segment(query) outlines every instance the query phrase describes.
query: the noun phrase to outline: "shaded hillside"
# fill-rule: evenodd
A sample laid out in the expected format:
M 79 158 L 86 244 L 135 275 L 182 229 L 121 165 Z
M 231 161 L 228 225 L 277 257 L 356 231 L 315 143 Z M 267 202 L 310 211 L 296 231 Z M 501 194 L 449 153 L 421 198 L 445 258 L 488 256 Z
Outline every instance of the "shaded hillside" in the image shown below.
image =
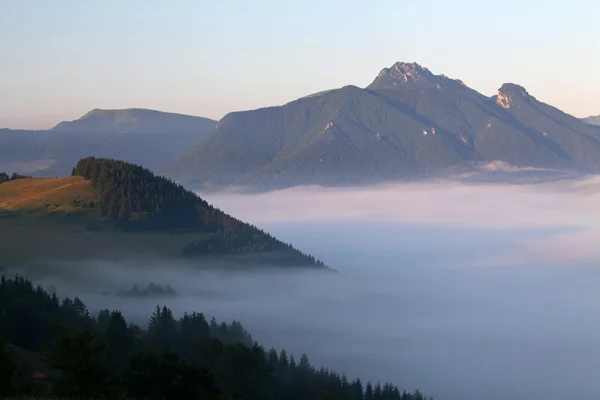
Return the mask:
M 64 176 L 70 173 L 72 167 L 79 159 L 88 156 L 110 157 L 140 164 L 157 171 L 177 159 L 192 145 L 197 143 L 214 130 L 216 122 L 205 118 L 158 112 L 159 111 L 132 109 L 134 110 L 94 110 L 77 120 L 70 122 L 63 122 L 51 130 L 33 131 L 0 129 L 0 171 L 13 171 L 41 177 L 49 177 Z
M 518 85 L 504 84 L 495 97 L 486 97 L 465 86 L 462 82 L 436 75 L 415 64 L 396 64 L 393 68 L 384 70 L 367 89 L 350 86 L 299 99 L 282 106 L 228 114 L 218 123 L 216 131 L 189 151 L 169 169 L 178 178 L 206 185 L 246 185 L 263 188 L 290 186 L 300 184 L 353 184 L 431 176 L 456 166 L 479 162 L 502 161 L 517 165 L 545 168 L 600 171 L 600 130 L 537 100 Z
M 592 116 L 583 119 L 584 121 L 590 124 L 596 125 L 600 125 L 600 115 L 598 116 Z
M 80 161 L 73 170 L 73 176 L 66 178 L 49 178 L 23 179 L 2 183 L 0 187 L 0 217 L 3 222 L 0 226 L 0 264 L 17 263 L 25 266 L 39 261 L 58 260 L 107 259 L 150 257 L 185 259 L 191 262 L 209 257 L 213 261 L 228 255 L 230 263 L 284 266 L 302 266 L 324 268 L 323 263 L 278 240 L 267 233 L 222 212 L 182 187 L 139 166 L 111 159 L 89 157 Z

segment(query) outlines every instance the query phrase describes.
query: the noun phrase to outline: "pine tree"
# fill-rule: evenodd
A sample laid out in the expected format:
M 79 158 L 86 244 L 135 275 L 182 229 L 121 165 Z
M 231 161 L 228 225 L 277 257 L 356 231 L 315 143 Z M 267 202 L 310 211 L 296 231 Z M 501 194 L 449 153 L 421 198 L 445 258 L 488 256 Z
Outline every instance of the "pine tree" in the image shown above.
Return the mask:
M 374 400 L 373 386 L 372 386 L 371 382 L 368 382 L 366 386 L 364 398 L 364 400 Z
M 208 370 L 195 367 L 184 361 L 174 352 L 167 350 L 158 357 L 149 353 L 141 353 L 133 357 L 130 366 L 126 372 L 125 379 L 128 394 L 133 398 L 170 400 L 189 399 L 198 399 L 215 400 L 220 399 L 220 392 L 212 375 Z
M 13 351 L 9 348 L 7 343 L 4 341 L 0 334 L 0 397 L 7 397 L 14 396 L 18 393 L 20 380 L 20 371 L 18 363 Z
M 107 327 L 104 335 L 107 351 L 106 353 L 108 362 L 114 367 L 122 367 L 133 348 L 133 334 L 128 327 L 124 318 L 119 310 L 111 312 L 107 323 Z
M 108 379 L 107 366 L 103 356 L 104 346 L 97 341 L 94 334 L 86 330 L 70 334 L 63 329 L 60 329 L 55 340 L 48 349 L 47 358 L 48 366 L 61 372 L 60 376 L 52 384 L 52 392 L 59 397 L 76 398 L 93 398 L 105 393 L 107 389 L 105 385 Z
M 373 396 L 374 400 L 382 400 L 383 396 L 382 388 L 379 382 L 378 382 L 375 387 Z
M 283 349 L 282 349 L 279 356 L 279 362 L 280 368 L 286 369 L 289 365 L 289 361 L 287 356 L 287 352 Z
M 161 309 L 158 305 L 155 311 L 151 316 L 148 328 L 148 332 L 147 334 L 151 345 L 153 349 L 161 351 L 167 349 L 174 349 L 178 341 L 178 334 L 175 320 L 170 309 L 165 306 Z
M 186 312 L 180 321 L 180 334 L 179 348 L 183 354 L 192 354 L 196 352 L 197 344 L 210 338 L 210 327 L 203 314 L 199 313 L 193 313 L 189 316 Z

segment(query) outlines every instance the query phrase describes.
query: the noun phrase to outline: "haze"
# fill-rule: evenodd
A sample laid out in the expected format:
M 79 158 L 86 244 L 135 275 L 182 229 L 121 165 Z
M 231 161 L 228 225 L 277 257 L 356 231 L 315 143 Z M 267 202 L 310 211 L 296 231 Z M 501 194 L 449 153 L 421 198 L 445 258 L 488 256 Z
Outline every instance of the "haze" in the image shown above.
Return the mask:
M 191 269 L 182 265 L 165 265 L 160 260 L 136 265 L 93 263 L 75 272 L 63 264 L 65 273 L 48 275 L 39 282 L 57 286 L 62 294 L 80 295 L 91 308 L 118 308 L 142 324 L 158 302 L 166 302 L 178 315 L 197 310 L 224 320 L 239 319 L 262 345 L 292 350 L 297 357 L 304 351 L 316 365 L 325 365 L 354 377 L 388 380 L 442 400 L 475 399 L 596 399 L 600 394 L 600 325 L 598 321 L 600 280 L 598 242 L 600 238 L 600 177 L 592 176 L 585 179 L 530 185 L 467 184 L 449 180 L 351 189 L 297 188 L 258 195 L 224 194 L 202 194 L 220 208 L 261 227 L 322 259 L 340 273 L 275 270 L 233 273 Z M 178 291 L 177 299 L 126 300 L 99 294 L 104 291 L 152 281 L 170 285 Z
M 0 5 L 0 47 L 3 53 L 0 68 L 0 127 L 47 129 L 64 120 L 74 120 L 94 108 L 108 109 L 138 107 L 198 115 L 218 119 L 228 112 L 282 104 L 311 93 L 347 85 L 367 86 L 382 68 L 399 61 L 416 61 L 435 72 L 462 79 L 469 86 L 491 97 L 504 82 L 518 82 L 540 99 L 578 117 L 600 114 L 599 54 L 596 41 L 600 34 L 597 18 L 600 4 L 591 0 L 575 0 L 567 3 L 551 0 L 484 2 L 472 0 L 416 2 L 378 1 L 372 4 L 361 1 L 285 1 L 258 0 L 250 3 L 239 0 L 213 2 L 184 0 L 168 2 L 150 1 L 123 1 L 81 2 L 65 0 L 1 0 Z

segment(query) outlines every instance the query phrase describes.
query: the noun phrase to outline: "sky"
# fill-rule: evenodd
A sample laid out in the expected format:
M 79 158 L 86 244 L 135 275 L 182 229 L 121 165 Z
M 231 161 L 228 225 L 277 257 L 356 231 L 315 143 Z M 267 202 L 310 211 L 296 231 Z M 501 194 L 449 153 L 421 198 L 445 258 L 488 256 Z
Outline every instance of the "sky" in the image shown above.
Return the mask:
M 499 2 L 475 0 L 442 1 L 352 0 L 253 0 L 175 0 L 167 1 L 115 0 L 92 1 L 68 0 L 0 0 L 0 127 L 36 129 L 48 128 L 63 120 L 74 120 L 94 108 L 120 108 L 141 107 L 219 119 L 229 112 L 283 104 L 311 93 L 346 85 L 367 86 L 382 69 L 398 61 L 417 62 L 433 72 L 460 79 L 473 88 L 491 97 L 505 81 L 524 85 L 532 95 L 578 117 L 600 114 L 600 23 L 600 3 L 593 0 L 506 0 Z

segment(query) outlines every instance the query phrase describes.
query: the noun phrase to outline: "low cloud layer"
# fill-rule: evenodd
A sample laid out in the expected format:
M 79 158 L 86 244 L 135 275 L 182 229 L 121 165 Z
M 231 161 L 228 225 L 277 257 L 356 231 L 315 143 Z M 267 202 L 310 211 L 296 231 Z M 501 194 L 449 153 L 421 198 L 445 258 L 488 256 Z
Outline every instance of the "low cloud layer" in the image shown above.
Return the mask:
M 322 259 L 340 272 L 336 274 L 312 271 L 274 270 L 239 272 L 204 270 L 159 260 L 136 263 L 91 263 L 87 266 L 63 265 L 62 274 L 55 270 L 40 281 L 68 295 L 80 294 L 92 309 L 117 307 L 141 324 L 157 303 L 167 303 L 177 315 L 197 310 L 224 320 L 239 319 L 263 345 L 289 349 L 298 356 L 305 351 L 314 363 L 368 379 L 390 380 L 410 390 L 418 388 L 440 400 L 592 399 L 600 397 L 597 375 L 600 368 L 600 268 L 600 177 L 533 185 L 464 184 L 450 180 L 349 189 L 306 187 L 255 195 L 213 194 L 204 197 L 221 209 L 265 229 Z M 124 299 L 101 293 L 153 282 L 170 285 L 179 293 L 175 299 Z
M 301 187 L 255 195 L 229 194 L 218 194 L 205 196 L 211 202 L 225 211 L 258 225 L 273 229 L 293 223 L 316 224 L 353 221 L 373 224 L 371 229 L 377 229 L 378 224 L 410 224 L 442 228 L 505 232 L 518 231 L 523 236 L 510 254 L 506 254 L 480 262 L 485 263 L 517 263 L 521 260 L 527 263 L 557 264 L 573 262 L 592 263 L 600 260 L 600 204 L 600 177 L 593 176 L 580 180 L 565 180 L 540 184 L 519 185 L 479 183 L 466 184 L 452 180 L 382 185 L 365 188 L 341 188 Z

